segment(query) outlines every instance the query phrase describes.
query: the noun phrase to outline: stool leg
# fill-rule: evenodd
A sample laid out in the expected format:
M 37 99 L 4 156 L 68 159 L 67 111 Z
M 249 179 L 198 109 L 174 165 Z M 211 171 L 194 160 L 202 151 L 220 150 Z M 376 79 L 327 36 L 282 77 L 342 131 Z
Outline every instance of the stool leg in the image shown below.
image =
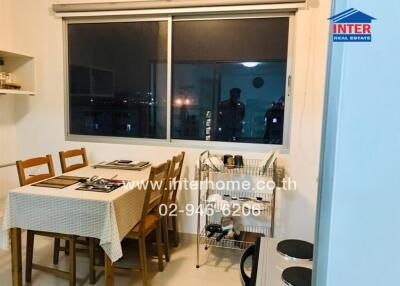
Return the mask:
M 67 241 L 69 241 L 69 268 L 70 286 L 75 286 L 76 284 L 76 242 L 74 237 L 73 237 Z
M 54 247 L 53 260 L 53 264 L 56 265 L 58 264 L 59 260 L 60 244 L 60 240 L 59 238 L 55 238 L 54 241 Z
M 31 282 L 32 272 L 33 254 L 34 242 L 34 234 L 32 231 L 28 230 L 27 233 L 27 237 L 26 256 L 26 268 L 25 279 L 26 283 L 30 283 Z

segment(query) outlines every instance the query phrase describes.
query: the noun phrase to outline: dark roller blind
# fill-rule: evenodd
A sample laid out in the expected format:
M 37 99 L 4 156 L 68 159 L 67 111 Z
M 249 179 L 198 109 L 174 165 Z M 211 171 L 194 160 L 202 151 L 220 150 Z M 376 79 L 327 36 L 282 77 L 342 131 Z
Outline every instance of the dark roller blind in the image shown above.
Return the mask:
M 174 22 L 173 29 L 173 50 L 174 60 L 178 62 L 223 61 L 247 61 L 286 60 L 287 56 L 289 18 L 268 18 L 266 19 L 222 20 L 188 21 L 180 21 Z
M 84 3 L 85 1 L 81 3 L 59 4 L 53 4 L 53 10 L 57 12 L 68 12 L 101 11 L 108 11 L 146 9 L 180 8 L 203 7 L 238 5 L 276 4 L 292 4 L 305 3 L 307 0 L 245 0 L 247 1 L 239 0 L 154 0 L 136 0 L 134 1 L 127 1 L 104 3 Z

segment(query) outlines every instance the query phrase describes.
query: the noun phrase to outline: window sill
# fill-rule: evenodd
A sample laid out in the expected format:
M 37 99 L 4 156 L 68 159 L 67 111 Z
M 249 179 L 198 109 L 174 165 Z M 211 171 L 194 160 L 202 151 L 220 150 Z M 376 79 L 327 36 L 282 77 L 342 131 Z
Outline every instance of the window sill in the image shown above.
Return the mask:
M 135 145 L 160 146 L 166 147 L 191 148 L 200 149 L 223 150 L 241 151 L 260 152 L 264 152 L 272 150 L 278 150 L 282 153 L 289 153 L 289 148 L 285 145 L 260 144 L 254 143 L 244 143 L 224 142 L 210 141 L 180 140 L 174 139 L 170 140 L 164 139 L 132 138 L 124 137 L 100 136 L 84 135 L 78 135 L 66 134 L 66 141 L 81 142 L 106 143 L 116 144 Z

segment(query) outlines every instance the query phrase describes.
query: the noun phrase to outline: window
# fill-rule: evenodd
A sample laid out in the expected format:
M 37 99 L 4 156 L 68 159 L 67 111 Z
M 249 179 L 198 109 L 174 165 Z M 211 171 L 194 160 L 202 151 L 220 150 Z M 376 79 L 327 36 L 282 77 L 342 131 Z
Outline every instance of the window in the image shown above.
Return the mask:
M 72 23 L 68 25 L 69 69 L 69 134 L 114 136 L 138 138 L 170 139 L 270 144 L 283 145 L 284 134 L 289 28 L 289 17 L 274 18 L 200 20 L 148 21 L 144 22 Z M 168 40 L 171 40 L 171 57 L 168 57 Z M 168 25 L 171 25 L 172 39 L 168 39 Z
M 174 22 L 173 33 L 173 110 L 172 130 L 173 138 L 212 141 L 230 141 L 254 143 L 282 144 L 283 134 L 287 50 L 288 42 L 288 18 L 267 19 L 223 20 L 201 21 L 187 21 Z
M 69 64 L 69 90 L 70 134 L 114 136 L 144 138 L 166 138 L 167 104 L 167 22 L 131 22 L 123 23 L 68 24 Z

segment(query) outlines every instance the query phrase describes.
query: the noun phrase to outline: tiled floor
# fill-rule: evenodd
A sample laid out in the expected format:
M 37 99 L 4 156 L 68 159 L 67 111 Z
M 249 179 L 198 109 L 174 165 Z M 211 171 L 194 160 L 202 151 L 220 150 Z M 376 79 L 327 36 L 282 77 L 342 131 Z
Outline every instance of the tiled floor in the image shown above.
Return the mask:
M 149 262 L 149 268 L 152 286 L 183 285 L 219 286 L 223 285 L 236 286 L 241 286 L 239 274 L 238 263 L 240 256 L 240 252 L 233 250 L 215 249 L 201 250 L 201 268 L 195 269 L 196 259 L 196 244 L 194 240 L 194 236 L 184 236 L 179 247 L 174 249 L 172 254 L 171 261 L 165 265 L 164 272 L 157 272 L 157 261 L 154 259 Z M 34 261 L 51 266 L 52 260 L 53 240 L 51 239 L 38 237 L 35 241 Z M 34 270 L 31 285 L 47 286 L 52 285 L 62 286 L 69 284 L 65 280 L 56 278 L 51 275 Z M 0 285 L 11 285 L 10 253 L 7 251 L 0 250 Z M 88 280 L 88 258 L 81 255 L 77 259 L 77 273 L 78 281 L 77 285 L 89 285 Z M 134 272 L 131 276 L 116 274 L 116 281 L 115 285 L 122 286 L 131 286 L 142 285 L 140 273 Z M 125 265 L 136 263 L 137 254 L 134 245 L 126 246 L 125 253 L 131 254 L 126 256 L 123 261 Z M 67 260 L 63 255 L 58 267 L 66 269 L 67 264 Z M 102 274 L 95 285 L 104 285 L 103 275 Z M 25 256 L 25 245 L 26 237 L 24 232 L 23 237 L 23 259 Z

